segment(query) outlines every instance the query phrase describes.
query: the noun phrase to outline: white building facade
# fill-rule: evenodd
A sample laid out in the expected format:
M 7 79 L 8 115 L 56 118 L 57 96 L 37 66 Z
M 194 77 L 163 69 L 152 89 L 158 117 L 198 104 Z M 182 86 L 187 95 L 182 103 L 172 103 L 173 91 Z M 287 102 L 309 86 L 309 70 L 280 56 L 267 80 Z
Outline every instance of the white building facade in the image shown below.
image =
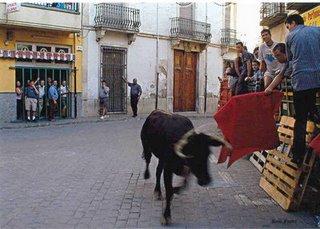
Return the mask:
M 215 111 L 218 98 L 220 84 L 218 78 L 223 75 L 224 59 L 233 60 L 236 54 L 234 49 L 236 8 L 236 4 L 219 5 L 215 3 L 135 3 L 117 4 L 113 3 L 83 4 L 82 9 L 83 63 L 83 73 L 82 82 L 83 88 L 82 103 L 83 115 L 88 116 L 98 115 L 98 92 L 102 80 L 106 80 L 110 89 L 109 112 L 130 113 L 129 98 L 129 90 L 124 79 L 132 82 L 133 78 L 137 78 L 138 82 L 142 87 L 143 93 L 139 102 L 139 113 L 148 113 L 157 108 L 172 112 L 193 112 L 202 113 Z

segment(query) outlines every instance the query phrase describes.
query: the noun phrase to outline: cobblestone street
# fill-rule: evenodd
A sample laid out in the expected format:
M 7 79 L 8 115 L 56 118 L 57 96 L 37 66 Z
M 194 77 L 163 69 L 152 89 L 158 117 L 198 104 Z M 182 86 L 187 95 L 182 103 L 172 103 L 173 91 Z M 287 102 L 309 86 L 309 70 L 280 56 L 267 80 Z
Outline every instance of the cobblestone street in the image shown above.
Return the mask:
M 142 149 L 140 141 L 140 132 L 144 119 L 130 119 L 123 121 L 73 124 L 62 126 L 0 130 L 0 184 L 0 228 L 96 228 L 135 227 L 144 228 L 161 227 L 160 218 L 164 202 L 153 199 L 153 191 L 155 184 L 155 168 L 157 161 L 153 156 L 151 166 L 151 179 L 144 181 L 143 176 L 145 164 L 141 157 Z M 287 213 L 271 200 L 259 186 L 260 173 L 248 160 L 240 160 L 228 169 L 223 165 L 210 164 L 213 183 L 207 188 L 199 187 L 193 179 L 189 188 L 180 195 L 173 198 L 172 205 L 172 227 L 190 228 L 208 227 L 212 228 L 231 227 L 247 228 L 252 227 L 314 227 L 313 217 L 306 212 Z M 211 119 L 198 118 L 193 119 L 195 126 L 211 121 Z

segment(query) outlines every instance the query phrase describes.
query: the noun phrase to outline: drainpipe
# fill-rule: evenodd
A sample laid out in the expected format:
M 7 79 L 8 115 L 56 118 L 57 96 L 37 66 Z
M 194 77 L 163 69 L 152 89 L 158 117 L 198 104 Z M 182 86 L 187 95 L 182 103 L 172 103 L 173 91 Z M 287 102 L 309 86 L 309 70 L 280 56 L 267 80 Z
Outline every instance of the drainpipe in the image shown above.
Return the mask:
M 157 14 L 156 18 L 157 18 L 156 24 L 157 31 L 156 48 L 156 96 L 155 105 L 155 109 L 158 109 L 158 98 L 159 82 L 159 19 L 159 6 L 157 2 Z
M 206 113 L 207 109 L 207 80 L 208 82 L 207 77 L 208 77 L 207 72 L 208 62 L 207 64 L 208 55 L 207 48 L 206 46 L 205 53 L 205 82 L 204 97 L 204 113 Z M 206 24 L 208 21 L 208 17 L 207 13 L 208 9 L 207 10 L 208 5 L 206 1 L 205 9 L 206 13 L 206 22 L 205 20 Z
M 75 61 L 73 65 L 74 66 L 73 69 L 74 89 L 74 117 L 76 120 L 77 116 L 77 86 L 76 88 L 77 80 L 77 76 L 76 59 L 76 50 L 75 46 L 76 46 L 77 33 L 73 33 L 73 51 L 75 59 L 74 61 Z

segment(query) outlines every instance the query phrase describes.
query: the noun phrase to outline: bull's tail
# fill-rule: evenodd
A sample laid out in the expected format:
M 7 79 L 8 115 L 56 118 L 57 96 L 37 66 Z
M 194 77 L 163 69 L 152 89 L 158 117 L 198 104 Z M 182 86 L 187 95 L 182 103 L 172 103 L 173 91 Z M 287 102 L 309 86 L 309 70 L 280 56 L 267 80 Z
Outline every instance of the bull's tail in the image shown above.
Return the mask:
M 145 159 L 146 163 L 146 168 L 144 174 L 144 179 L 148 179 L 150 178 L 149 165 L 151 160 L 152 154 L 148 149 L 144 147 L 143 154 L 143 158 Z

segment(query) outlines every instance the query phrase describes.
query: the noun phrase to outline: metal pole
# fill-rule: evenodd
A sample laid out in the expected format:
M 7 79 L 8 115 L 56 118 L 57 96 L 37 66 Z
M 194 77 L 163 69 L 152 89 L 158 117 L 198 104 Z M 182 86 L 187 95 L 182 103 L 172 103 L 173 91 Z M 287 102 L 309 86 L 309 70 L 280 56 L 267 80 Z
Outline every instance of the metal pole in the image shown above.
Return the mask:
M 74 70 L 74 117 L 77 118 L 77 88 L 76 79 L 77 69 L 75 66 L 73 72 Z
M 207 73 L 207 68 L 208 64 L 207 62 L 208 56 L 207 47 L 205 50 L 205 83 L 204 98 L 204 113 L 206 113 L 207 109 L 207 76 L 208 78 Z M 206 5 L 206 24 L 208 20 L 207 11 L 208 11 L 207 6 L 207 2 Z
M 159 14 L 159 6 L 157 2 L 157 31 L 156 48 L 156 94 L 155 109 L 158 109 L 158 98 L 159 76 L 159 20 L 158 22 Z

